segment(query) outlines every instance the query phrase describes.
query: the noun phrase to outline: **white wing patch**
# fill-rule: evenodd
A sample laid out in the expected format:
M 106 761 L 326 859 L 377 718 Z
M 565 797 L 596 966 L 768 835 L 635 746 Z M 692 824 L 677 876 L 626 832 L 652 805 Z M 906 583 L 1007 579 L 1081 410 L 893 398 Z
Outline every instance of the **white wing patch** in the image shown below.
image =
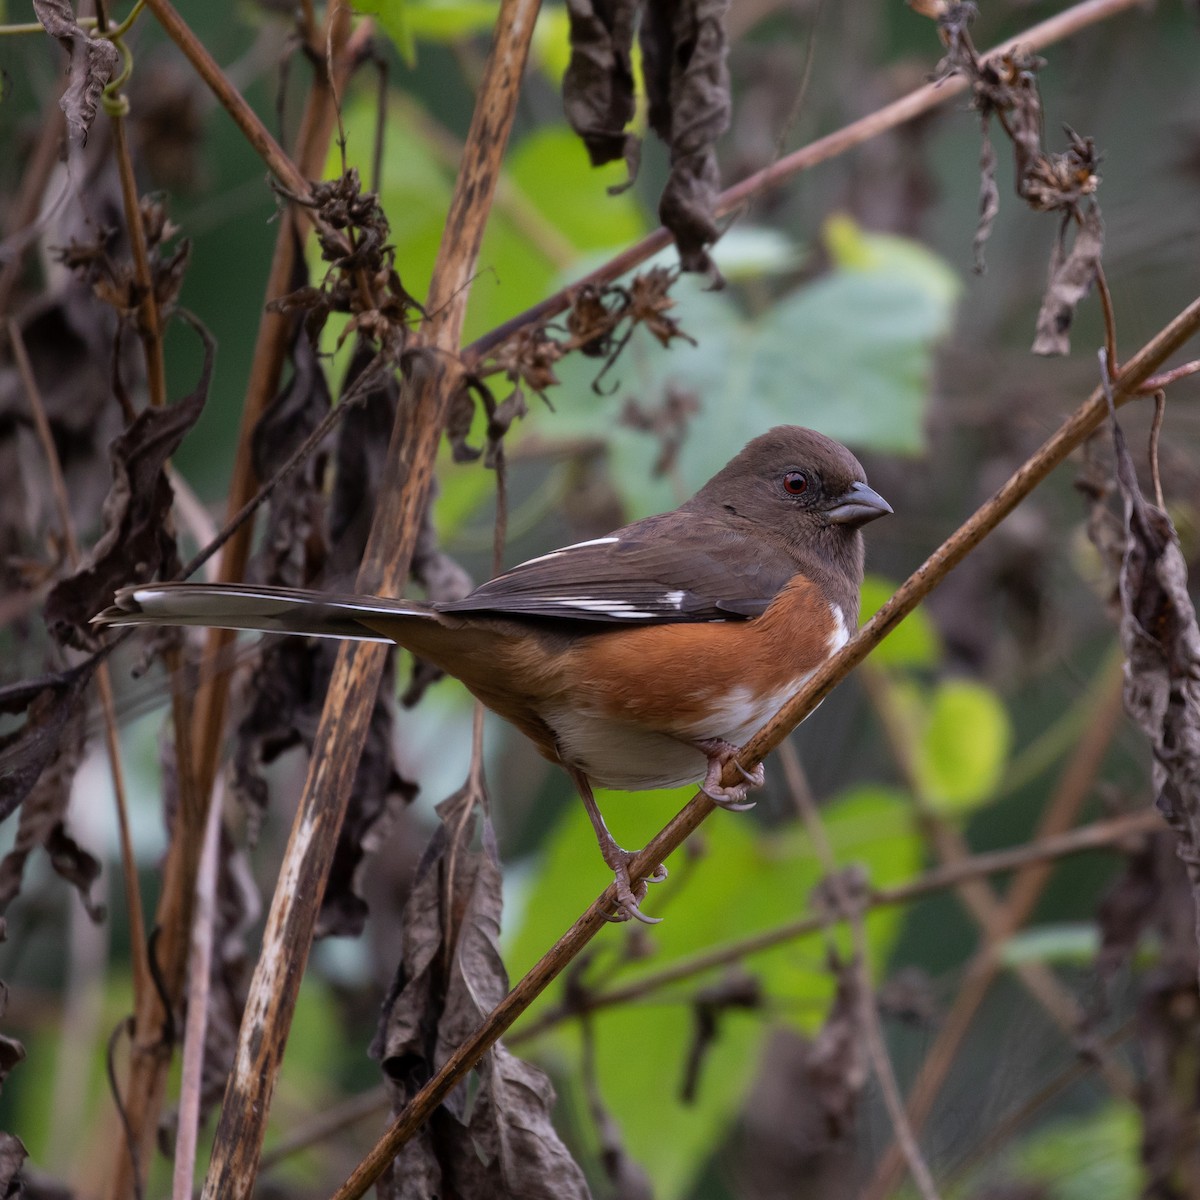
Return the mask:
M 511 570 L 517 570 L 522 567 L 549 560 L 563 555 L 573 550 L 596 545 L 611 544 L 618 542 L 620 538 L 613 536 L 604 537 L 575 543 L 537 557 L 524 561 Z
M 567 597 L 555 597 L 547 596 L 545 602 L 551 604 L 559 604 L 563 606 L 622 618 L 641 619 L 653 618 L 654 613 L 636 608 L 632 603 L 625 601 Z

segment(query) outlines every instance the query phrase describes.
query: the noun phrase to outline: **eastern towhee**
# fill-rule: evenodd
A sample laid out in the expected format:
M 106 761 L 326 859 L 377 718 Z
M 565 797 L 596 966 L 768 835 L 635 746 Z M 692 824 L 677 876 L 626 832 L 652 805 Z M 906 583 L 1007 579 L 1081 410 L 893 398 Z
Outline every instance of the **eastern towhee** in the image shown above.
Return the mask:
M 856 629 L 864 559 L 861 526 L 893 510 L 865 481 L 863 467 L 844 446 L 810 429 L 782 425 L 754 440 L 679 509 L 632 523 L 606 536 L 564 547 L 517 565 L 455 602 L 438 603 L 240 585 L 154 584 L 123 589 L 95 623 L 200 625 L 397 643 L 462 681 L 473 695 L 528 736 L 544 757 L 563 766 L 582 795 L 606 862 L 616 875 L 621 916 L 649 920 L 637 908 L 646 884 L 629 880 L 630 853 L 620 848 L 606 828 L 593 796 L 592 784 L 634 791 L 696 782 L 719 805 L 738 810 L 749 786 L 762 784 L 761 763 L 734 789 L 719 785 L 724 764 Z

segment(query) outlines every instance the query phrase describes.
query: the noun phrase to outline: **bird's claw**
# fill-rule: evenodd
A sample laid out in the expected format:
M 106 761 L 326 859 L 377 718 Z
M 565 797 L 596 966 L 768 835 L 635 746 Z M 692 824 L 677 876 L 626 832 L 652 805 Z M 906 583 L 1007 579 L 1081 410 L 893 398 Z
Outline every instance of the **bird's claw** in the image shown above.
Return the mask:
M 744 812 L 755 807 L 756 801 L 746 802 L 745 798 L 749 789 L 761 787 L 766 779 L 762 763 L 756 764 L 753 770 L 747 770 L 736 760 L 737 746 L 716 739 L 698 744 L 699 748 L 706 754 L 708 761 L 706 776 L 699 789 L 718 806 L 732 812 Z M 725 765 L 731 761 L 745 782 L 728 788 L 720 783 Z
M 640 903 L 646 896 L 649 884 L 663 881 L 667 876 L 667 869 L 664 864 L 658 864 L 651 874 L 640 879 L 634 887 L 628 869 L 637 855 L 620 849 L 613 862 L 606 860 L 614 873 L 617 892 L 616 913 L 601 912 L 605 920 L 615 923 L 623 923 L 632 919 L 648 925 L 660 923 L 662 919 L 649 916 L 641 911 Z
M 739 785 L 729 788 L 703 783 L 699 789 L 719 807 L 727 811 L 738 813 L 748 811 L 756 807 L 757 801 L 743 801 L 747 790 L 745 785 Z

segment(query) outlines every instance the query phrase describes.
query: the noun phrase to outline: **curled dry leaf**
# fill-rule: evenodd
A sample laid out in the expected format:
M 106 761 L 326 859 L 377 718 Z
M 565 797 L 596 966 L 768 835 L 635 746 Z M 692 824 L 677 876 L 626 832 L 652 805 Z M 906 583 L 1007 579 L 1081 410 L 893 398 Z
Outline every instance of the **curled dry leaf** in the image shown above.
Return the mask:
M 701 405 L 697 395 L 672 383 L 667 386 L 662 404 L 646 407 L 633 397 L 628 398 L 617 419 L 619 425 L 652 435 L 659 442 L 659 454 L 651 469 L 653 477 L 661 477 L 674 469 L 688 432 L 690 419 L 700 412 Z
M 96 858 L 79 846 L 66 831 L 65 819 L 75 775 L 82 757 L 86 736 L 86 723 L 80 709 L 74 708 L 58 729 L 54 742 L 54 755 L 25 797 L 13 846 L 0 863 L 0 914 L 20 892 L 28 857 L 39 846 L 45 851 L 55 872 L 75 886 L 90 917 L 95 921 L 103 920 L 104 908 L 91 899 L 91 888 L 100 873 L 100 865 Z
M 1039 314 L 1033 352 L 1049 356 L 1069 352 L 1068 333 L 1076 308 L 1095 280 L 1103 244 L 1103 227 L 1094 195 L 1099 185 L 1099 156 L 1094 142 L 1067 127 L 1068 149 L 1052 156 L 1043 147 L 1044 114 L 1036 76 L 1046 62 L 1018 47 L 980 59 L 970 38 L 969 25 L 977 13 L 975 4 L 947 2 L 920 5 L 919 11 L 936 18 L 947 53 L 939 67 L 939 75 L 960 72 L 970 80 L 973 105 L 981 115 L 980 216 L 973 242 L 976 271 L 984 270 L 983 250 L 1000 206 L 995 174 L 996 158 L 990 139 L 990 122 L 994 115 L 1013 144 L 1016 191 L 1035 211 L 1063 213 L 1063 221 L 1051 258 L 1048 283 Z M 1072 222 L 1078 226 L 1070 252 L 1065 248 L 1068 228 Z
M 101 92 L 116 72 L 120 59 L 116 46 L 109 40 L 91 35 L 78 25 L 68 0 L 32 0 L 35 14 L 47 32 L 61 43 L 70 57 L 69 82 L 59 103 L 66 117 L 69 136 L 72 142 L 82 145 L 96 116 Z
M 308 585 L 324 567 L 326 552 L 324 523 L 326 455 L 320 447 L 304 461 L 298 464 L 271 492 L 261 544 L 247 569 L 252 581 L 299 588 Z M 290 348 L 291 376 L 258 419 L 252 436 L 251 451 L 257 479 L 271 479 L 281 462 L 288 462 L 326 417 L 333 403 L 330 390 L 315 348 L 300 323 L 296 322 Z M 303 254 L 295 254 L 301 274 L 306 277 L 307 269 Z
M 53 587 L 46 601 L 45 618 L 49 629 L 58 642 L 88 649 L 96 641 L 87 624 L 92 616 L 110 603 L 117 587 L 173 574 L 179 565 L 170 512 L 174 493 L 165 471 L 166 464 L 199 417 L 207 398 L 213 364 L 214 342 L 200 324 L 194 324 L 204 345 L 204 358 L 199 381 L 193 393 L 167 408 L 143 410 L 110 447 L 113 483 L 102 510 L 103 533 L 76 571 Z
M 720 235 L 713 215 L 720 184 L 714 144 L 729 123 L 730 93 L 726 59 L 725 21 L 729 0 L 668 0 L 640 5 L 637 0 L 569 0 L 571 55 L 563 86 L 564 107 L 569 123 L 582 138 L 595 165 L 624 157 L 633 178 L 639 157 L 637 138 L 626 130 L 636 111 L 631 56 L 635 24 L 642 53 L 651 127 L 669 149 L 671 168 L 659 207 L 660 218 L 676 240 L 684 270 L 706 273 L 718 285 L 721 279 L 707 251 Z
M 714 287 L 721 285 L 721 277 L 707 250 L 720 236 L 713 216 L 720 185 L 715 143 L 730 121 L 730 88 L 726 60 L 725 22 L 729 0 L 666 0 L 646 6 L 639 35 L 648 99 L 650 125 L 669 148 L 671 169 L 659 206 L 659 217 L 677 241 L 682 269 L 706 274 Z
M 862 1026 L 863 997 L 862 992 L 862 972 L 855 962 L 841 962 L 835 959 L 829 964 L 837 983 L 835 999 L 823 1026 L 809 1050 L 806 1075 L 822 1114 L 828 1136 L 833 1140 L 840 1140 L 852 1131 L 860 1096 L 869 1076 L 866 1052 L 867 1038 Z
M 810 1074 L 813 1043 L 790 1027 L 781 1024 L 767 1031 L 756 1077 L 743 1104 L 736 1133 L 728 1143 L 722 1158 L 727 1158 L 738 1187 L 736 1194 L 749 1200 L 843 1200 L 859 1194 L 853 1139 L 833 1137 L 821 1094 L 813 1086 Z
M 632 55 L 633 38 L 639 5 L 638 0 L 567 0 L 571 53 L 563 80 L 564 111 L 568 121 L 584 142 L 594 166 L 622 158 L 627 161 L 631 181 L 636 174 L 639 154 L 638 138 L 626 129 L 636 111 Z
M 1037 319 L 1033 352 L 1042 355 L 1066 355 L 1070 348 L 1068 335 L 1075 311 L 1096 280 L 1103 248 L 1103 227 L 1098 206 L 1090 205 L 1079 215 L 1073 243 L 1068 251 L 1065 244 L 1068 230 L 1073 223 L 1072 214 L 1064 216 L 1050 261 L 1048 282 Z
M 478 817 L 473 813 L 464 820 L 464 806 L 475 805 L 475 793 L 465 788 L 438 807 L 443 821 L 427 849 L 405 910 L 402 956 L 372 1050 L 381 1063 L 398 1112 L 507 993 L 508 983 L 499 949 L 501 882 L 491 825 L 484 817 L 481 850 L 467 849 Z M 383 1195 L 399 1200 L 425 1200 L 427 1196 L 453 1194 L 467 1200 L 584 1200 L 589 1194 L 584 1178 L 550 1122 L 555 1093 L 545 1075 L 497 1043 L 477 1069 L 478 1087 L 468 1115 L 465 1088 L 458 1088 L 399 1154 Z
M 24 1193 L 23 1181 L 19 1178 L 28 1154 L 20 1139 L 14 1135 L 0 1132 L 0 1197 L 18 1197 Z
M 1178 852 L 1187 867 L 1200 937 L 1200 635 L 1195 610 L 1188 592 L 1186 564 L 1169 515 L 1143 497 L 1129 451 L 1113 411 L 1112 422 L 1117 481 L 1124 504 L 1126 543 L 1120 578 L 1121 617 L 1120 636 L 1125 656 L 1125 709 L 1149 739 L 1153 753 L 1152 779 L 1158 808 L 1178 836 Z
M 75 715 L 95 664 L 89 662 L 61 675 L 25 682 L 0 689 L 0 713 L 27 713 L 24 725 L 0 737 L 0 821 L 6 820 L 24 802 L 47 768 L 61 751 L 64 730 Z
M 310 586 L 319 575 L 327 587 L 349 586 L 360 561 L 381 476 L 399 391 L 392 372 L 379 373 L 383 386 L 369 387 L 345 409 L 334 454 L 336 477 L 327 514 L 325 510 L 325 456 L 318 452 L 304 461 L 272 494 L 263 544 L 251 570 L 258 581 L 289 586 Z M 318 639 L 270 639 L 244 693 L 245 712 L 238 726 L 233 775 L 235 793 L 248 805 L 253 827 L 266 809 L 269 791 L 262 768 L 295 745 L 311 750 L 337 652 L 336 643 Z M 319 936 L 361 934 L 367 913 L 360 877 L 366 857 L 385 834 L 398 807 L 411 802 L 418 788 L 396 771 L 393 748 L 394 657 L 392 653 L 384 671 L 327 884 L 317 931 Z M 269 465 L 289 458 L 326 415 L 331 401 L 324 373 L 303 326 L 297 325 L 292 346 L 292 377 L 264 414 L 254 434 L 254 451 L 261 475 L 270 474 Z M 366 342 L 359 342 L 342 390 L 348 394 L 375 366 L 378 356 Z

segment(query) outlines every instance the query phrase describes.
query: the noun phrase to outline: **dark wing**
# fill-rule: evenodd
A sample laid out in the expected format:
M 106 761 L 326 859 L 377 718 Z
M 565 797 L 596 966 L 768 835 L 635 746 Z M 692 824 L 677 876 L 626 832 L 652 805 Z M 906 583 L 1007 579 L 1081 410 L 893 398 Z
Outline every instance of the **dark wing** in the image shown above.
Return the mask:
M 436 605 L 439 611 L 451 613 L 473 611 L 626 624 L 689 622 L 753 617 L 761 614 L 799 568 L 783 549 L 710 518 L 677 512 L 641 520 L 606 537 L 572 545 L 528 561 L 485 583 L 462 600 Z

